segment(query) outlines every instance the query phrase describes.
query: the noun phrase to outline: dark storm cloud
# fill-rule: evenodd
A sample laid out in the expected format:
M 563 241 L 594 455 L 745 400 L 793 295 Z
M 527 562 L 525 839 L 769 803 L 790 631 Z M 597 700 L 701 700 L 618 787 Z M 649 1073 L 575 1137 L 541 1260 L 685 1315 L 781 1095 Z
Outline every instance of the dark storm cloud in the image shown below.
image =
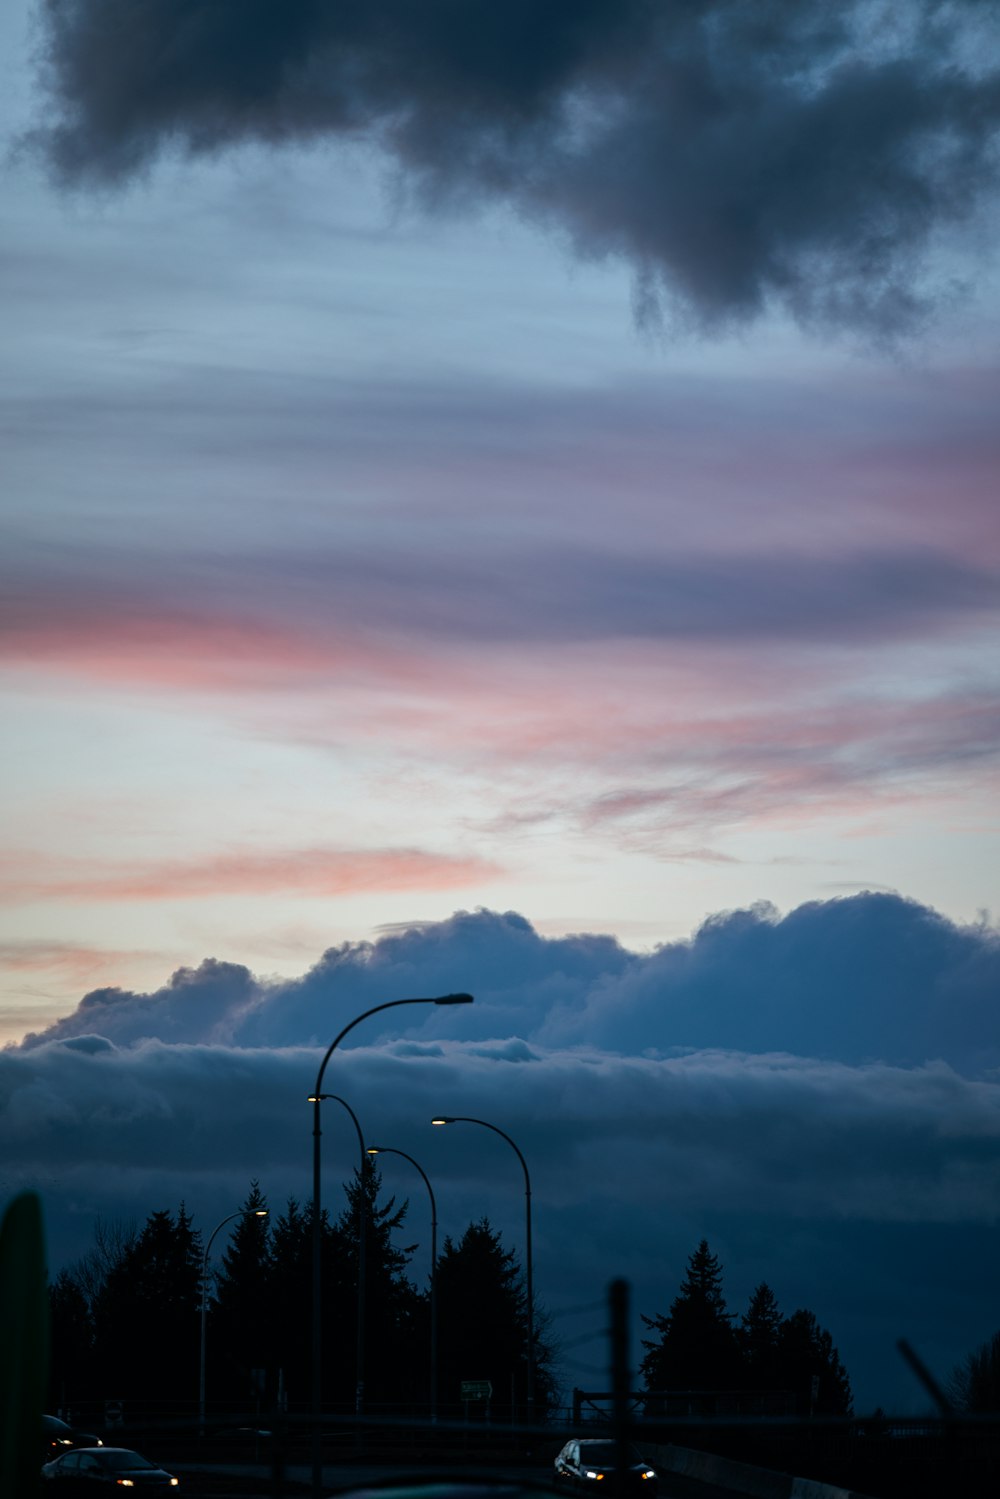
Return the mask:
M 366 1044 L 383 1034 L 434 1043 L 442 1036 L 487 1041 L 512 1037 L 550 1047 L 593 1046 L 625 1056 L 732 1047 L 746 1053 L 784 1052 L 854 1065 L 874 1061 L 906 1066 L 937 1059 L 972 1073 L 1000 1064 L 1000 938 L 991 926 L 960 927 L 926 907 L 894 895 L 869 894 L 802 905 L 783 917 L 766 905 L 708 919 L 690 941 L 669 943 L 648 955 L 631 954 L 610 937 L 586 935 L 544 939 L 521 915 L 481 911 L 331 949 L 301 979 L 265 984 L 240 966 L 208 960 L 196 969 L 181 969 L 162 990 L 142 995 L 114 989 L 89 993 L 75 1012 L 25 1043 L 30 1049 L 48 1041 L 96 1032 L 123 1046 L 148 1038 L 259 1047 L 320 1044 L 353 1014 L 400 995 L 473 991 L 478 1002 L 465 1012 L 430 1009 L 393 1017 L 388 1030 L 375 1018 L 363 1037 Z
M 920 262 L 937 231 L 967 220 L 993 188 L 1000 95 L 990 10 L 974 0 L 914 0 L 899 13 L 871 5 L 713 0 L 666 6 L 646 0 L 513 0 L 501 6 L 482 0 L 377 0 L 364 4 L 206 0 L 47 0 L 43 6 L 45 75 L 60 115 L 39 134 L 55 171 L 65 182 L 120 185 L 170 149 L 203 155 L 255 140 L 280 145 L 337 136 L 373 140 L 398 162 L 404 181 L 429 203 L 496 197 L 559 228 L 583 255 L 621 254 L 637 269 L 640 308 L 666 292 L 706 324 L 751 318 L 776 300 L 800 315 L 884 330 L 902 327 L 921 311 Z

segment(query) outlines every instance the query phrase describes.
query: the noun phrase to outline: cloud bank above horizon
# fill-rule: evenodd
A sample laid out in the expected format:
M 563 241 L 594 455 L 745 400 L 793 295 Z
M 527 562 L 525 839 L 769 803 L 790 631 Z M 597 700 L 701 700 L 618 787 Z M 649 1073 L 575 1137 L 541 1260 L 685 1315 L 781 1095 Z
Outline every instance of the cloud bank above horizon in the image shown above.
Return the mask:
M 508 1038 L 561 1049 L 585 1046 L 624 1056 L 661 1056 L 715 1049 L 827 1059 L 851 1066 L 872 1062 L 905 1067 L 938 1060 L 976 1076 L 1000 1066 L 996 997 L 1000 989 L 1000 932 L 986 921 L 964 927 L 913 901 L 885 892 L 805 903 L 783 916 L 768 903 L 712 916 L 689 940 L 665 943 L 649 954 L 632 953 L 609 935 L 542 936 L 518 913 L 477 910 L 331 948 L 299 979 L 258 979 L 243 965 L 211 959 L 176 971 L 167 985 L 146 994 L 108 987 L 87 993 L 73 1013 L 23 1040 L 24 1049 L 93 1035 L 122 1048 L 147 1041 L 269 1049 L 319 1045 L 353 1014 L 405 993 L 474 992 L 476 1005 L 455 1014 L 432 1010 L 372 1021 L 364 1038 L 356 1035 L 345 1045 L 369 1045 L 380 1035 L 498 1042 Z

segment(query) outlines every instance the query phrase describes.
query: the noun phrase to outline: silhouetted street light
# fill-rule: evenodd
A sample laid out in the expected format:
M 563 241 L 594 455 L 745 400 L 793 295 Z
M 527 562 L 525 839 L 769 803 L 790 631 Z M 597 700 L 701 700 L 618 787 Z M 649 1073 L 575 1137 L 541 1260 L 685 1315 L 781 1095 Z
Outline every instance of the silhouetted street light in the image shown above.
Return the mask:
M 221 1220 L 212 1231 L 203 1254 L 201 1288 L 200 1325 L 199 1400 L 199 1421 L 201 1434 L 204 1435 L 204 1430 L 206 1407 L 206 1335 L 207 1313 L 207 1279 L 209 1254 L 215 1237 L 226 1224 L 240 1217 L 255 1217 L 262 1218 L 268 1215 L 268 1209 L 238 1210 Z
M 431 1210 L 431 1251 L 430 1296 L 431 1346 L 430 1355 L 430 1407 L 432 1423 L 437 1421 L 437 1312 L 436 1289 L 437 1265 L 437 1226 L 436 1203 L 431 1183 L 424 1170 L 414 1158 L 404 1151 L 389 1147 L 375 1146 L 368 1149 L 368 1155 L 395 1154 L 410 1162 L 423 1179 L 428 1192 Z
M 365 1359 L 366 1279 L 366 1261 L 367 1219 L 365 1183 L 366 1179 L 367 1155 L 363 1134 L 357 1116 L 345 1099 L 337 1095 L 325 1093 L 316 1096 L 319 1102 L 330 1100 L 340 1103 L 352 1120 L 358 1138 L 360 1157 L 358 1220 L 357 1320 L 356 1382 L 355 1401 L 355 1413 L 360 1416 L 363 1406 Z
M 528 1329 L 528 1348 L 526 1390 L 526 1401 L 529 1421 L 533 1419 L 534 1411 L 534 1324 L 530 1176 L 524 1156 L 513 1139 L 500 1128 L 484 1120 L 460 1116 L 443 1116 L 432 1119 L 432 1125 L 442 1126 L 460 1122 L 469 1122 L 486 1128 L 501 1136 L 510 1146 L 518 1157 L 524 1174 L 526 1207 L 525 1252 Z
M 322 1435 L 321 1431 L 322 1395 L 321 1186 L 321 1106 L 324 1073 L 333 1053 L 347 1034 L 362 1021 L 379 1012 L 404 1005 L 417 1004 L 451 1005 L 473 1003 L 473 996 L 464 992 L 434 997 L 415 997 L 390 1001 L 374 1006 L 357 1016 L 341 1030 L 327 1049 L 318 1070 L 315 1086 L 308 1099 L 313 1105 L 313 1190 L 312 1197 L 313 1267 L 311 1344 L 312 1348 L 312 1410 L 313 1432 L 312 1493 L 319 1499 L 322 1487 Z

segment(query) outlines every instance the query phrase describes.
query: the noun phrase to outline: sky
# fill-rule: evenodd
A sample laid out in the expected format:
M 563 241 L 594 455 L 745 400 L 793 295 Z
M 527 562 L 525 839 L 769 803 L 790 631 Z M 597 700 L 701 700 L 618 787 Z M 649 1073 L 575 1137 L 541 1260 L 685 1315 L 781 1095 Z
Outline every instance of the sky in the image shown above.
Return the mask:
M 477 1004 L 359 1033 L 343 1086 L 365 1125 L 442 1172 L 455 1228 L 486 1210 L 516 1245 L 520 1196 L 484 1140 L 428 1128 L 429 1111 L 485 1112 L 520 1140 L 537 1171 L 536 1284 L 544 1301 L 585 1304 L 617 1273 L 631 1277 L 640 1310 L 663 1311 L 703 1233 L 725 1263 L 734 1307 L 765 1277 L 787 1311 L 807 1304 L 830 1329 L 869 1404 L 920 1401 L 892 1346 L 905 1334 L 940 1371 L 1000 1324 L 997 855 L 1000 301 L 996 264 L 999 88 L 995 15 L 981 3 L 656 5 L 618 0 L 314 7 L 184 0 L 15 0 L 0 16 L 2 509 L 3 850 L 0 854 L 0 1193 L 42 1184 L 54 1262 L 85 1249 L 96 1213 L 138 1215 L 185 1198 L 211 1227 L 258 1176 L 274 1201 L 307 1191 L 306 1120 L 294 1112 L 321 1048 L 358 1009 L 411 993 L 472 990 Z M 587 1383 L 588 1344 L 568 1328 L 567 1383 Z

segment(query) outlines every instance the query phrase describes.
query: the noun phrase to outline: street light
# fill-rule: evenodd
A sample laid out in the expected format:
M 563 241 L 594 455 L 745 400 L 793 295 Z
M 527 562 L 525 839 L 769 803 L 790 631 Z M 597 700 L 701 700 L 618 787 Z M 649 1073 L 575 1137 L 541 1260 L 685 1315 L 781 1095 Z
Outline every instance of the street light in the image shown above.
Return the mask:
M 199 1398 L 199 1416 L 200 1434 L 204 1436 L 206 1401 L 206 1334 L 207 1312 L 207 1279 L 209 1255 L 214 1238 L 225 1225 L 236 1218 L 253 1216 L 260 1218 L 268 1216 L 268 1209 L 236 1210 L 218 1223 L 210 1236 L 203 1255 L 201 1286 L 200 1329 Z
M 430 1400 L 431 1420 L 434 1424 L 437 1419 L 437 1315 L 436 1292 L 437 1257 L 437 1225 L 436 1202 L 430 1181 L 420 1164 L 410 1155 L 404 1151 L 388 1147 L 375 1146 L 368 1149 L 367 1154 L 373 1156 L 380 1154 L 395 1154 L 410 1162 L 423 1179 L 428 1192 L 431 1210 L 431 1260 L 430 1283 L 431 1359 L 430 1380 Z
M 528 1336 L 528 1350 L 526 1384 L 526 1400 L 529 1421 L 534 1417 L 534 1321 L 531 1220 L 531 1189 L 529 1172 L 524 1156 L 513 1139 L 500 1128 L 484 1120 L 460 1116 L 441 1116 L 431 1120 L 432 1125 L 442 1126 L 460 1122 L 469 1122 L 486 1128 L 501 1136 L 510 1146 L 518 1157 L 524 1174 L 526 1207 L 525 1247 Z
M 355 1403 L 355 1413 L 360 1416 L 362 1410 L 365 1362 L 366 1272 L 366 1257 L 367 1219 L 365 1183 L 366 1179 L 367 1155 L 363 1134 L 357 1116 L 345 1099 L 337 1095 L 325 1093 L 313 1096 L 309 1101 L 318 1102 L 329 1100 L 339 1102 L 350 1116 L 357 1134 L 360 1153 L 358 1244 L 357 1316 L 356 1384 Z
M 315 1086 L 308 1099 L 313 1103 L 313 1183 L 312 1202 L 313 1224 L 312 1327 L 311 1332 L 312 1354 L 312 1403 L 313 1437 L 312 1490 L 317 1499 L 322 1490 L 322 1447 L 321 1424 L 322 1395 L 321 1270 L 321 1105 L 324 1072 L 334 1051 L 347 1034 L 358 1024 L 378 1012 L 403 1005 L 418 1004 L 451 1005 L 473 1003 L 473 996 L 466 993 L 456 993 L 433 997 L 419 997 L 399 999 L 374 1006 L 357 1016 L 341 1030 L 327 1049 L 318 1070 Z

